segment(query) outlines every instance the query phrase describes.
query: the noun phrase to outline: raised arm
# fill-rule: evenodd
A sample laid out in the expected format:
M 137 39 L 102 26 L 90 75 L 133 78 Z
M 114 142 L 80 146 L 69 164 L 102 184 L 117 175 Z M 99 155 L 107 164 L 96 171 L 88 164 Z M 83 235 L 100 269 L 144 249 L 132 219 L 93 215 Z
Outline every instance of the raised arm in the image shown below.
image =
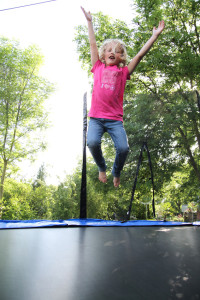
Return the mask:
M 138 53 L 130 62 L 128 65 L 128 69 L 130 74 L 132 73 L 141 60 L 146 54 L 150 49 L 155 41 L 156 41 L 158 37 L 164 29 L 165 26 L 164 21 L 160 21 L 159 24 L 158 28 L 154 27 L 153 29 L 153 33 L 151 37 Z
M 91 53 L 91 57 L 92 67 L 96 63 L 99 58 L 98 48 L 97 47 L 96 40 L 93 27 L 92 20 L 92 16 L 90 12 L 86 12 L 84 8 L 82 6 L 81 8 L 85 16 L 88 23 L 88 30 L 90 46 Z

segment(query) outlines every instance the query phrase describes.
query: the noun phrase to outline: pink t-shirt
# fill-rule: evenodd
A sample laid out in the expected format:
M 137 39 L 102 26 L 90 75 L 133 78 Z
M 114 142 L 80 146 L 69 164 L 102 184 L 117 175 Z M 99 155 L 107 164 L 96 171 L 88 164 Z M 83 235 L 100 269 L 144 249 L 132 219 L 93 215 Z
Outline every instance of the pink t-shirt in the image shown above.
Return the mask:
M 106 67 L 99 59 L 93 67 L 91 71 L 94 75 L 94 82 L 91 107 L 88 115 L 91 117 L 109 119 L 123 121 L 123 96 L 126 84 L 126 80 L 130 79 L 129 71 L 127 67 L 119 68 L 115 65 Z

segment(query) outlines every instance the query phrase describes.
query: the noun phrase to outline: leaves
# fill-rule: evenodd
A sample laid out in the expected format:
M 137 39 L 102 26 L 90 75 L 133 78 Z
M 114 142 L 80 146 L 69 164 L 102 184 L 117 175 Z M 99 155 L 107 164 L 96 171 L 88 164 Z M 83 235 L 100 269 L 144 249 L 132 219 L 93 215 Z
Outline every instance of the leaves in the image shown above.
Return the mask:
M 143 141 L 148 144 L 152 162 L 154 177 L 156 206 L 156 212 L 165 217 L 180 213 L 182 204 L 198 201 L 200 176 L 200 127 L 198 91 L 200 84 L 199 68 L 200 64 L 200 51 L 199 24 L 200 2 L 193 0 L 134 0 L 133 5 L 135 15 L 131 27 L 127 26 L 125 22 L 113 19 L 100 13 L 93 16 L 94 26 L 98 47 L 106 38 L 120 38 L 126 43 L 129 59 L 134 57 L 151 35 L 153 26 L 157 26 L 160 20 L 164 19 L 167 26 L 150 51 L 139 64 L 127 84 L 124 100 L 124 124 L 127 132 L 130 148 L 130 152 L 125 166 L 121 176 L 121 185 L 118 189 L 114 189 L 111 174 L 111 170 L 115 155 L 112 141 L 106 134 L 103 139 L 102 145 L 108 168 L 108 183 L 104 185 L 98 181 L 98 170 L 92 159 L 87 159 L 87 183 L 88 217 L 95 218 L 124 219 L 128 209 L 140 151 Z M 35 109 L 35 102 L 40 108 L 40 98 L 48 96 L 49 90 L 43 88 L 45 81 L 38 79 L 37 74 L 27 81 L 27 68 L 23 69 L 18 61 L 16 47 L 5 41 L 8 49 L 0 52 L 0 57 L 6 60 L 10 68 L 0 65 L 5 78 L 6 89 L 2 90 L 4 107 L 1 103 L 0 113 L 5 123 L 11 124 L 11 120 L 16 114 L 16 109 L 9 100 L 6 90 L 10 91 L 11 99 L 19 99 L 21 94 L 15 92 L 18 86 L 20 92 L 25 83 L 32 89 L 34 98 L 28 92 L 23 94 L 26 99 L 19 108 L 23 110 L 24 119 L 19 119 L 21 123 L 16 133 L 18 137 L 25 137 L 28 132 L 24 128 L 34 129 L 35 123 L 28 120 L 31 112 L 36 116 L 43 116 L 42 110 Z M 32 195 L 33 202 L 29 202 L 31 215 L 43 217 L 48 216 L 54 219 L 79 217 L 80 188 L 81 180 L 81 165 L 80 162 L 74 173 L 66 178 L 57 188 L 51 189 L 41 182 Z M 132 217 L 146 218 L 146 205 L 152 197 L 152 185 L 147 153 L 143 151 L 143 155 L 136 188 L 132 212 Z M 75 39 L 81 65 L 90 73 L 91 66 L 90 59 L 90 50 L 86 26 L 78 26 Z M 22 154 L 23 148 L 20 141 L 16 140 L 13 150 Z M 9 78 L 22 78 L 13 85 L 9 84 Z M 14 74 L 10 72 L 16 64 L 21 72 Z M 30 53 L 26 58 L 29 63 L 34 60 Z M 150 204 L 148 210 L 148 217 L 152 216 L 152 208 Z M 42 97 L 37 97 L 38 86 Z M 8 131 L 8 138 L 11 131 L 13 124 Z M 0 162 L 0 168 L 4 168 L 1 160 Z M 4 206 L 11 205 L 5 201 Z M 4 144 L 0 144 L 1 152 Z
M 39 68 L 42 63 L 43 58 L 39 51 L 34 45 L 26 49 L 21 49 L 18 42 L 9 40 L 1 37 L 0 42 L 1 45 L 0 50 L 0 122 L 0 163 L 1 167 L 0 172 L 1 183 L 0 188 L 0 199 L 2 199 L 3 193 L 3 186 L 7 170 L 17 162 L 26 157 L 30 157 L 41 148 L 43 148 L 44 143 L 41 135 L 41 141 L 38 133 L 48 127 L 47 114 L 44 109 L 44 102 L 53 91 L 53 85 L 41 77 L 39 75 Z M 37 131 L 37 137 L 32 134 Z
M 127 83 L 124 100 L 124 121 L 131 150 L 125 167 L 127 184 L 130 183 L 130 178 L 134 178 L 140 149 L 143 142 L 147 142 L 151 155 L 155 180 L 155 186 L 158 197 L 162 194 L 166 185 L 173 187 L 170 183 L 177 171 L 186 175 L 192 186 L 196 189 L 200 181 L 200 171 L 199 167 L 200 155 L 200 121 L 195 91 L 200 85 L 199 71 L 200 57 L 199 31 L 200 27 L 199 18 L 200 6 L 199 1 L 179 0 L 172 1 L 168 0 L 135 0 L 132 6 L 137 13 L 133 21 L 132 28 L 128 28 L 126 24 L 117 20 L 113 20 L 101 14 L 95 15 L 95 35 L 99 46 L 105 38 L 121 38 L 126 44 L 129 57 L 132 58 L 141 48 L 151 35 L 153 26 L 157 26 L 161 19 L 165 19 L 166 27 L 162 34 L 149 52 L 140 63 L 132 75 L 132 79 Z M 148 182 L 149 175 L 148 170 L 148 165 L 144 156 L 140 172 L 135 200 L 149 197 L 150 189 Z M 80 42 L 84 34 L 84 50 L 77 44 L 81 62 L 90 70 L 89 62 L 90 57 L 89 51 L 85 54 L 89 46 L 86 27 L 79 27 L 76 38 L 76 42 Z M 114 153 L 111 140 L 105 135 L 103 147 L 106 159 L 112 165 Z

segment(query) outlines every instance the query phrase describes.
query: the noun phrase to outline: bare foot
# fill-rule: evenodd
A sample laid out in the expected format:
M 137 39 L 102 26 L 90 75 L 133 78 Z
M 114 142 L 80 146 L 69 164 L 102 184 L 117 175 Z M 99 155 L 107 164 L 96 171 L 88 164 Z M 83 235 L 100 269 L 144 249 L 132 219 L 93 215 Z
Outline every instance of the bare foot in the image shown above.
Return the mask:
M 104 183 L 108 182 L 107 181 L 107 179 L 106 172 L 100 172 L 99 170 L 99 180 Z
M 114 187 L 118 187 L 120 184 L 120 177 L 114 177 L 113 181 L 114 185 Z

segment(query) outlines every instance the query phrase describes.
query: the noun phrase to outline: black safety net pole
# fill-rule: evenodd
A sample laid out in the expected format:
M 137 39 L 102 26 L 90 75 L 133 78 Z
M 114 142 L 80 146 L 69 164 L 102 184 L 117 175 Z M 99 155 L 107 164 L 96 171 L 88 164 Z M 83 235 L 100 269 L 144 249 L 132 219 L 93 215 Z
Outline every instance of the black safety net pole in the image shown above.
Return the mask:
M 86 187 L 87 183 L 86 176 L 86 144 L 87 126 L 87 93 L 85 93 L 83 99 L 83 153 L 82 172 L 81 190 L 80 201 L 80 218 L 85 219 L 83 218 L 87 218 L 87 191 Z
M 142 155 L 145 148 L 147 152 L 149 165 L 151 174 L 151 178 L 153 190 L 153 198 L 152 203 L 153 211 L 153 215 L 155 218 L 155 209 L 154 192 L 154 181 L 152 165 L 151 160 L 150 153 L 146 142 L 144 142 L 141 148 L 138 163 L 135 178 L 133 187 L 132 192 L 131 200 L 130 202 L 129 209 L 127 213 L 127 220 L 130 220 L 130 217 L 132 206 L 133 201 L 136 188 L 137 180 L 141 163 L 142 161 Z
M 127 220 L 130 220 L 130 216 L 132 207 L 133 199 L 134 199 L 134 195 L 136 187 L 138 175 L 139 174 L 139 170 L 141 163 L 142 159 L 142 155 L 144 147 L 144 143 L 141 148 L 138 162 L 136 173 L 133 187 L 132 192 L 131 200 L 130 202 L 129 209 L 127 213 Z
M 154 181 L 153 172 L 151 160 L 150 153 L 148 148 L 147 143 L 144 143 L 145 147 L 147 151 L 148 158 L 149 164 L 151 175 L 152 186 L 153 192 L 152 206 L 153 210 L 153 215 L 155 219 L 155 207 L 154 192 L 155 188 L 154 185 Z

